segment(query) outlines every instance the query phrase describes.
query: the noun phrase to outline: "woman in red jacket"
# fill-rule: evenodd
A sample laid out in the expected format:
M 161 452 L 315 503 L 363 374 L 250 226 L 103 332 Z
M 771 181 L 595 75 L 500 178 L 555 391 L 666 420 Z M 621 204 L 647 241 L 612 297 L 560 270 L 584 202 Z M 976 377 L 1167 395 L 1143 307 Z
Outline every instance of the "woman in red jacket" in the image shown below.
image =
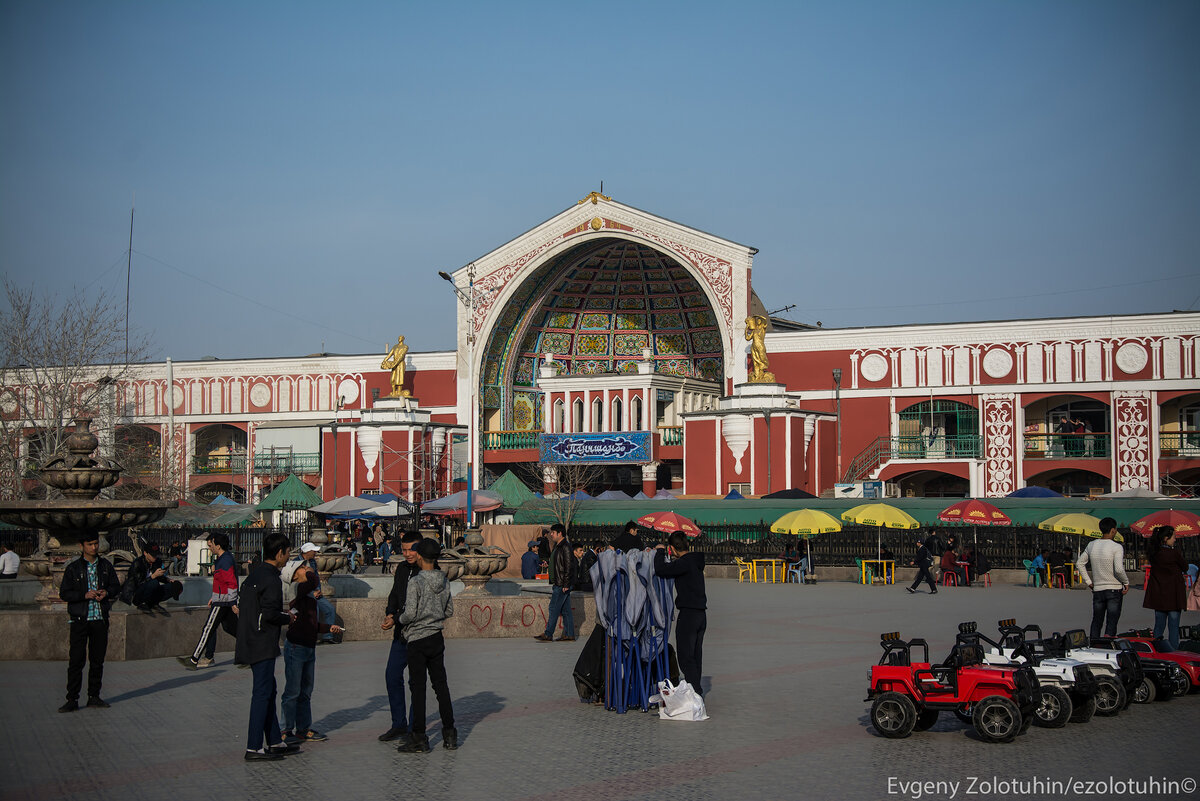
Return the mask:
M 1155 611 L 1154 636 L 1159 639 L 1167 629 L 1167 640 L 1175 650 L 1179 647 L 1179 627 L 1180 615 L 1186 604 L 1186 582 L 1187 562 L 1179 551 L 1174 548 L 1176 538 L 1174 527 L 1161 526 L 1154 529 L 1147 550 L 1150 560 L 1150 571 L 1145 588 L 1144 607 Z

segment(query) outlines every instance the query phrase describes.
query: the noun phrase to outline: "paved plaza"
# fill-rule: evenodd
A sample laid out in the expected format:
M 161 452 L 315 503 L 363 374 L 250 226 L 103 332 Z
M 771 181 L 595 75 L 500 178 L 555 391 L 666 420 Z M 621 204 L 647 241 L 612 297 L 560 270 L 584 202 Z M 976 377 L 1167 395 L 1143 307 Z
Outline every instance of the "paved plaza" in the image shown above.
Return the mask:
M 994 781 L 1181 781 L 1193 791 L 1200 772 L 1200 695 L 1128 709 L 1124 714 L 1058 730 L 1033 729 L 1010 745 L 987 744 L 947 714 L 932 730 L 897 741 L 882 739 L 869 727 L 865 697 L 869 667 L 878 659 L 880 631 L 928 638 L 938 660 L 948 651 L 958 622 L 975 619 L 989 635 L 1003 616 L 1041 624 L 1047 631 L 1086 626 L 1091 614 L 1088 592 L 1011 587 L 945 589 L 936 596 L 906 594 L 901 587 L 864 587 L 853 584 L 771 585 L 709 580 L 710 607 L 704 666 L 710 721 L 678 724 L 637 712 L 619 715 L 578 702 L 570 675 L 581 645 L 502 639 L 450 640 L 446 658 L 461 740 L 458 752 L 442 751 L 435 705 L 430 692 L 432 754 L 401 755 L 375 738 L 390 725 L 382 680 L 387 643 L 349 643 L 319 649 L 313 725 L 331 738 L 277 764 L 242 761 L 251 677 L 220 653 L 217 668 L 189 674 L 168 658 L 107 664 L 104 693 L 113 708 L 58 715 L 65 682 L 65 663 L 1 662 L 4 778 L 0 799 L 325 799 L 593 799 L 880 798 L 1071 797 L 1078 792 L 1042 793 L 987 783 Z M 1153 618 L 1136 589 L 1127 596 L 1122 624 L 1147 625 Z M 959 783 L 918 793 L 906 783 L 916 781 Z M 1088 797 L 1125 797 L 1119 784 L 1116 793 L 1098 792 Z

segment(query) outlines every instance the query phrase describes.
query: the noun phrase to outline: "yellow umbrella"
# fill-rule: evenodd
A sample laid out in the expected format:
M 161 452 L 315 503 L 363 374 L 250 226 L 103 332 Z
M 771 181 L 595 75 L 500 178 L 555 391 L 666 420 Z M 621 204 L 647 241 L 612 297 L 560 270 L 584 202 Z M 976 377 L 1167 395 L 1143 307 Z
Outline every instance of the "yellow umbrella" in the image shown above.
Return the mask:
M 771 525 L 771 533 L 796 535 L 803 537 L 806 541 L 806 549 L 808 557 L 808 571 L 814 570 L 811 555 L 810 537 L 816 534 L 831 533 L 841 531 L 842 526 L 839 521 L 824 511 L 811 509 L 799 509 L 785 514 Z
M 881 550 L 881 531 L 883 527 L 906 530 L 920 529 L 921 523 L 901 509 L 882 503 L 867 503 L 852 508 L 841 514 L 841 520 L 858 524 L 878 527 L 880 530 L 877 536 L 877 559 Z
M 1100 520 L 1094 516 L 1083 513 L 1064 513 L 1052 517 L 1041 522 L 1037 527 L 1042 530 L 1085 536 L 1091 538 L 1098 538 L 1102 536 L 1100 528 Z M 1124 542 L 1123 538 L 1118 532 L 1115 537 L 1116 542 Z

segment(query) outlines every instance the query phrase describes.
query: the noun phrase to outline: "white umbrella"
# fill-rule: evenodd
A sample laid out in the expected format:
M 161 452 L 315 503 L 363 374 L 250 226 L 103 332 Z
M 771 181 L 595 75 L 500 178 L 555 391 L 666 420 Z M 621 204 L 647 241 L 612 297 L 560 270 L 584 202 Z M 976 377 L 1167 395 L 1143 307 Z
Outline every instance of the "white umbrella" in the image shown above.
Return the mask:
M 1138 487 L 1117 492 L 1113 492 L 1098 496 L 1099 498 L 1106 499 L 1168 499 L 1169 496 L 1141 487 Z
M 369 516 L 386 517 L 397 517 L 410 515 L 412 511 L 412 506 L 406 502 L 398 500 L 394 500 L 380 506 L 366 510 L 364 514 Z
M 384 505 L 377 502 L 353 496 L 347 495 L 308 509 L 311 512 L 328 515 L 345 514 L 353 514 Z
M 422 505 L 422 513 L 449 515 L 466 512 L 466 491 L 460 491 L 444 497 L 436 499 Z M 472 492 L 472 506 L 474 512 L 490 511 L 500 507 L 502 503 L 500 496 L 487 491 L 480 490 Z

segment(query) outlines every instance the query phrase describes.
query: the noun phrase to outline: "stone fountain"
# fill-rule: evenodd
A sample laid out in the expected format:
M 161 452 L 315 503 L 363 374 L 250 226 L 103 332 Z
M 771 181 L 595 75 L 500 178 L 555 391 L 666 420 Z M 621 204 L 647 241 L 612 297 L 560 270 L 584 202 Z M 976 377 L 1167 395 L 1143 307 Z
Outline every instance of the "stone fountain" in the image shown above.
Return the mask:
M 461 580 L 465 586 L 461 595 L 467 596 L 484 595 L 488 594 L 485 585 L 493 575 L 505 569 L 510 554 L 495 546 L 485 546 L 482 536 L 477 529 L 469 529 L 465 536 L 465 544 L 456 548 L 444 549 L 439 559 L 439 565 L 449 580 Z
M 116 483 L 123 468 L 111 460 L 92 455 L 100 442 L 90 430 L 91 418 L 75 418 L 75 430 L 65 440 L 68 455 L 51 457 L 38 470 L 38 478 L 49 487 L 62 492 L 62 499 L 0 501 L 0 520 L 22 528 L 42 530 L 37 552 L 21 563 L 25 572 L 41 581 L 43 587 L 35 600 L 44 607 L 59 603 L 58 590 L 66 564 L 79 554 L 78 542 L 87 534 L 101 534 L 101 552 L 107 551 L 107 543 L 102 534 L 115 529 L 139 526 L 160 520 L 167 510 L 178 506 L 178 501 L 96 499 L 100 492 Z

